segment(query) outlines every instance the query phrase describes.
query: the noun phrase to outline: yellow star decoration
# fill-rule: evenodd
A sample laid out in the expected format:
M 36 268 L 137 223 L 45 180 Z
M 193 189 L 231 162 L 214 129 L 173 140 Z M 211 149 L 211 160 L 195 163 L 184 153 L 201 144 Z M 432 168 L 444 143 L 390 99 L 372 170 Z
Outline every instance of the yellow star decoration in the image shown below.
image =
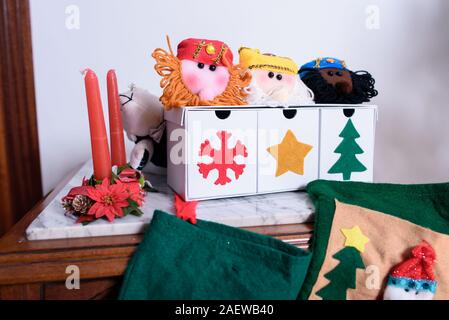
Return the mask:
M 280 144 L 269 147 L 267 150 L 277 161 L 276 178 L 290 171 L 300 175 L 304 175 L 304 160 L 307 155 L 313 148 L 313 146 L 298 141 L 296 137 L 292 131 L 288 130 L 285 136 Z
M 364 235 L 361 230 L 359 226 L 354 226 L 353 228 L 349 229 L 342 228 L 341 230 L 346 239 L 345 242 L 345 247 L 352 247 L 356 248 L 359 252 L 363 253 L 365 250 L 365 245 L 370 241 L 369 238 Z

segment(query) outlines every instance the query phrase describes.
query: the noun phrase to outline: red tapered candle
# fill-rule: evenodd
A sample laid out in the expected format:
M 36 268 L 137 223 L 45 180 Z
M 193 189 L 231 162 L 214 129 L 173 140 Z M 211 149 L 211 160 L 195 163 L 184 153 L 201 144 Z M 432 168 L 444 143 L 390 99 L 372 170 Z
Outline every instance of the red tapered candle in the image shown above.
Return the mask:
M 85 72 L 85 85 L 88 109 L 89 122 L 91 139 L 92 156 L 93 160 L 94 176 L 96 180 L 102 180 L 105 178 L 111 178 L 111 161 L 107 137 L 103 111 L 98 79 L 95 73 L 88 68 Z
M 111 153 L 112 165 L 122 166 L 126 165 L 126 156 L 124 139 L 123 126 L 121 114 L 120 109 L 120 99 L 118 91 L 118 87 L 116 74 L 114 70 L 110 70 L 107 75 L 108 100 L 109 114 L 110 135 L 111 143 Z

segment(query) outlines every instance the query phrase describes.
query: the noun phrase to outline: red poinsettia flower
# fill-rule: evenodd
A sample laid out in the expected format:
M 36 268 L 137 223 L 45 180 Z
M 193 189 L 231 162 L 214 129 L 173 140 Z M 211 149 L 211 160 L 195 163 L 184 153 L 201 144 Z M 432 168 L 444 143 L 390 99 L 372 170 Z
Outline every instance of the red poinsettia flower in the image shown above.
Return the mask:
M 142 190 L 139 182 L 131 182 L 129 183 L 124 183 L 123 185 L 125 189 L 128 193 L 130 199 L 134 201 L 140 206 L 143 204 L 145 195 L 143 190 Z
M 88 190 L 88 195 L 91 199 L 95 201 L 94 205 L 90 209 L 88 213 L 89 215 L 93 215 L 97 218 L 100 218 L 104 216 L 111 222 L 117 217 L 123 217 L 124 213 L 122 208 L 127 207 L 129 204 L 127 200 L 129 195 L 125 188 L 123 184 L 118 181 L 116 184 L 109 184 L 108 179 L 104 179 L 101 185 L 98 185 L 93 188 Z
M 95 220 L 95 217 L 91 215 L 86 214 L 79 216 L 79 217 L 76 222 L 77 223 L 89 223 Z
M 83 177 L 82 184 L 82 186 L 88 186 L 89 184 L 89 179 L 86 179 L 86 177 Z
M 137 171 L 131 168 L 125 168 L 118 176 L 119 180 L 124 183 L 137 182 L 139 181 L 140 177 L 140 173 Z

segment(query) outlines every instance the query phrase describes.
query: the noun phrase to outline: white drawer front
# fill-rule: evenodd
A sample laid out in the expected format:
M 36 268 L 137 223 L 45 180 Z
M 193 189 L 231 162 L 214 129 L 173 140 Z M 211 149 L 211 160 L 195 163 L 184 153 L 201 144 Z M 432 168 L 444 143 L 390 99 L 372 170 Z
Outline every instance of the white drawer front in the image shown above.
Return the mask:
M 259 111 L 258 116 L 259 137 L 258 142 L 259 157 L 258 172 L 258 193 L 303 189 L 310 182 L 318 178 L 319 140 L 319 109 L 315 108 L 301 109 L 269 109 Z
M 321 139 L 320 162 L 320 179 L 347 181 L 354 181 L 373 182 L 374 129 L 376 111 L 374 108 L 365 108 L 351 109 L 350 107 L 341 109 L 327 108 L 321 109 Z
M 205 110 L 188 112 L 186 119 L 186 127 L 188 131 L 188 152 L 187 193 L 189 199 L 201 199 L 252 194 L 257 192 L 256 182 L 257 178 L 257 111 L 251 110 L 213 111 Z

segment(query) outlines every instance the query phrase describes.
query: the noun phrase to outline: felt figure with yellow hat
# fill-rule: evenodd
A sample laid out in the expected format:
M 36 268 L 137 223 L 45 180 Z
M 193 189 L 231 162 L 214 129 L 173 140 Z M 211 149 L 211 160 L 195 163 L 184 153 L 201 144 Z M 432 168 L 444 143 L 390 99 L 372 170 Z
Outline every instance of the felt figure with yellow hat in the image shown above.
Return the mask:
M 250 85 L 247 89 L 248 94 L 247 101 L 250 104 L 276 106 L 308 104 L 313 103 L 313 92 L 297 77 L 298 68 L 297 64 L 290 58 L 277 56 L 272 54 L 263 54 L 257 49 L 252 49 L 243 47 L 239 49 L 240 64 L 249 69 L 252 75 L 252 81 Z
M 299 72 L 299 76 L 309 88 L 313 90 L 315 97 L 315 102 L 323 104 L 358 104 L 369 101 L 379 93 L 374 89 L 375 80 L 371 74 L 365 71 L 358 71 L 354 72 L 348 69 L 344 61 L 336 58 L 327 57 L 323 58 L 319 58 L 303 65 Z
M 233 54 L 231 50 L 225 43 L 215 40 L 189 38 L 179 43 L 176 56 L 173 52 L 168 37 L 167 38 L 170 53 L 160 48 L 154 50 L 152 56 L 156 61 L 155 69 L 162 78 L 160 84 L 163 89 L 163 94 L 160 99 L 166 110 L 176 107 L 191 106 L 247 105 L 245 98 L 247 94 L 245 90 L 251 80 L 251 76 L 242 66 L 233 64 Z

